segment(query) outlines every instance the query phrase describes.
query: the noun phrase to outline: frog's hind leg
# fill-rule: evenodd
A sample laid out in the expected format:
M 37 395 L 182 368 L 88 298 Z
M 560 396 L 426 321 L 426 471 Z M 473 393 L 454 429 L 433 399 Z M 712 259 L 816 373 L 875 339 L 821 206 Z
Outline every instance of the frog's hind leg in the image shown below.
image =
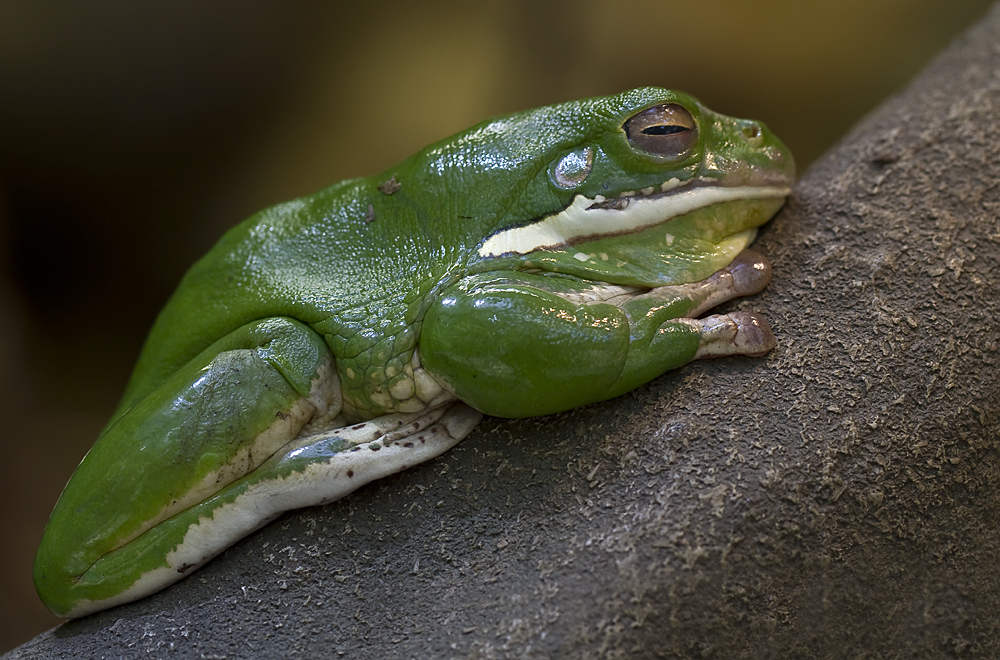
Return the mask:
M 368 483 L 439 456 L 467 437 L 482 418 L 482 413 L 450 398 L 419 413 L 392 413 L 349 426 L 297 438 L 253 471 L 213 497 L 183 514 L 189 520 L 180 523 L 198 526 L 208 522 L 203 544 L 194 528 L 188 530 L 182 546 L 192 544 L 195 551 L 175 551 L 171 564 L 181 565 L 194 563 L 196 556 L 218 546 L 212 555 L 288 510 L 326 504 L 340 499 Z
M 245 479 L 247 483 L 247 494 L 265 499 L 275 514 L 291 509 L 328 503 L 341 498 L 365 484 L 436 457 L 445 452 L 469 435 L 482 417 L 481 413 L 462 403 L 456 401 L 448 395 L 450 400 L 422 412 L 410 414 L 399 413 L 389 414 L 358 424 L 299 438 Z M 255 506 L 255 511 L 260 512 L 262 507 Z
M 168 544 L 173 548 L 163 559 L 163 565 L 142 575 L 130 587 L 101 603 L 99 609 L 137 599 L 155 592 L 178 580 L 248 534 L 262 527 L 287 510 L 328 503 L 341 498 L 368 483 L 440 455 L 465 438 L 482 418 L 483 414 L 453 399 L 426 411 L 409 414 L 389 414 L 363 423 L 298 438 L 249 474 L 235 481 L 215 495 L 148 530 L 122 550 L 133 556 L 142 556 Z M 98 574 L 111 558 L 101 558 L 94 564 Z M 73 616 L 91 611 L 85 604 Z

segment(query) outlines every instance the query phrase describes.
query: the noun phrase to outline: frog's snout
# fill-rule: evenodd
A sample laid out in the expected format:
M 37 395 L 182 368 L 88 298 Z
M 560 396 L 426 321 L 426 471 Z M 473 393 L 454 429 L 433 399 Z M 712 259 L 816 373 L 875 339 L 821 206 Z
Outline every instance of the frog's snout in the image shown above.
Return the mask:
M 699 177 L 715 180 L 719 185 L 761 187 L 790 188 L 795 180 L 796 166 L 790 150 L 769 128 L 764 122 L 750 119 L 741 119 L 713 113 L 713 130 L 706 132 L 705 156 L 700 166 Z

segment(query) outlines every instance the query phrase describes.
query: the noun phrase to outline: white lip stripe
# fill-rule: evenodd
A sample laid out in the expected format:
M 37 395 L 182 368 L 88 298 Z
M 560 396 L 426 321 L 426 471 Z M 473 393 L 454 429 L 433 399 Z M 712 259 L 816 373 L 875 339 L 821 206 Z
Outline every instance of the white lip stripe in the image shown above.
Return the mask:
M 739 187 L 701 186 L 663 196 L 633 197 L 626 208 L 621 210 L 600 208 L 588 209 L 596 202 L 606 199 L 598 195 L 594 200 L 578 194 L 569 206 L 557 214 L 530 225 L 500 231 L 486 240 L 479 250 L 480 257 L 494 257 L 506 254 L 527 254 L 536 250 L 563 245 L 575 239 L 631 232 L 665 222 L 670 219 L 713 204 L 744 199 L 783 198 L 791 194 L 788 187 L 764 186 L 760 187 L 746 186 Z

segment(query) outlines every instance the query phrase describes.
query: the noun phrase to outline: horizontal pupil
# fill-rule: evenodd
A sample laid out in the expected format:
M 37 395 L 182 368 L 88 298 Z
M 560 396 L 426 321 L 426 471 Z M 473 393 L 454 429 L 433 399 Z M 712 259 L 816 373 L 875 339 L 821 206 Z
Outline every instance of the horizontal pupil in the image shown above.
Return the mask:
M 652 126 L 642 129 L 641 133 L 648 135 L 670 135 L 688 131 L 688 128 L 678 125 L 670 125 L 666 124 L 664 125 L 658 125 Z

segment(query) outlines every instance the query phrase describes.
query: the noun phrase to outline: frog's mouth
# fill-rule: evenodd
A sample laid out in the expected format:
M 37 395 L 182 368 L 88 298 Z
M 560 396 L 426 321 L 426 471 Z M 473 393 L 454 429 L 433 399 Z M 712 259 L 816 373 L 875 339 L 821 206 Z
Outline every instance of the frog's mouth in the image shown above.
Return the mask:
M 728 202 L 783 199 L 790 194 L 790 187 L 786 181 L 769 182 L 762 185 L 721 185 L 717 179 L 699 178 L 685 181 L 671 179 L 658 186 L 624 192 L 609 199 L 597 194 L 593 199 L 578 194 L 568 206 L 559 212 L 528 225 L 501 230 L 488 238 L 479 248 L 479 255 L 484 258 L 512 255 L 524 255 L 538 251 L 551 250 L 599 238 L 635 233 L 703 208 Z

